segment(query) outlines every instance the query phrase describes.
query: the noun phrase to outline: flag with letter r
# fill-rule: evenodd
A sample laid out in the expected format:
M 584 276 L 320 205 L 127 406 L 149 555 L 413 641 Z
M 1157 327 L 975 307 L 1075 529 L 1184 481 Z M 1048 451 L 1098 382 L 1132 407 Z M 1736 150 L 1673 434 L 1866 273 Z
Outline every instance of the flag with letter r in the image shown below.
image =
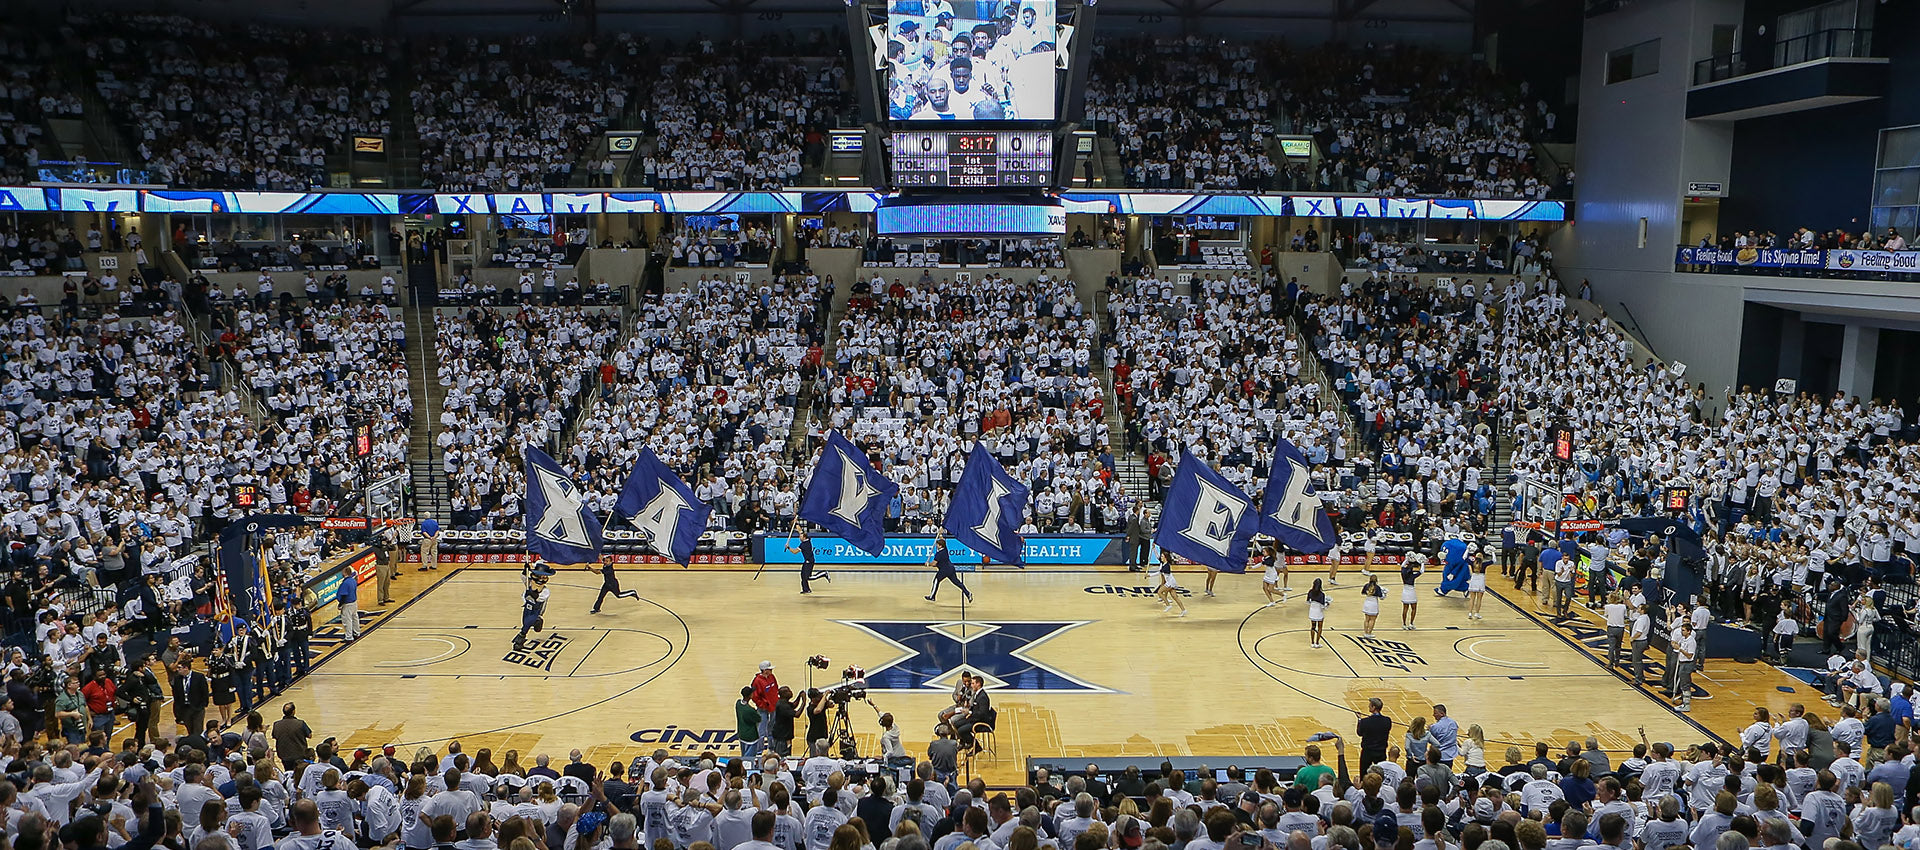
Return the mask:
M 526 464 L 525 530 L 528 552 L 548 562 L 559 564 L 581 564 L 597 562 L 602 548 L 602 525 L 585 505 L 580 488 L 548 454 L 532 445 L 524 449 Z
M 1323 554 L 1331 550 L 1337 541 L 1334 529 L 1321 500 L 1312 485 L 1309 466 L 1300 451 L 1283 437 L 1279 437 L 1275 448 L 1271 473 L 1263 494 L 1259 521 L 1260 531 L 1274 538 L 1289 549 L 1307 554 Z
M 613 511 L 626 518 L 647 537 L 648 544 L 655 553 L 669 557 L 684 567 L 688 565 L 712 511 L 710 506 L 698 500 L 688 486 L 648 447 L 643 449 L 624 485 Z
M 829 432 L 821 457 L 815 465 L 802 497 L 798 518 L 812 522 L 843 538 L 856 547 L 876 557 L 883 553 L 885 543 L 884 522 L 889 504 L 898 492 L 898 486 L 872 467 L 864 452 L 835 430 Z
M 1024 542 L 1018 531 L 1031 490 L 1013 478 L 977 440 L 969 454 L 944 520 L 944 528 L 958 541 L 1000 563 L 1024 566 Z
M 1250 539 L 1258 532 L 1259 520 L 1254 514 L 1252 500 L 1240 489 L 1183 449 L 1175 475 L 1164 500 L 1155 542 L 1163 549 L 1218 571 L 1241 573 L 1247 569 Z

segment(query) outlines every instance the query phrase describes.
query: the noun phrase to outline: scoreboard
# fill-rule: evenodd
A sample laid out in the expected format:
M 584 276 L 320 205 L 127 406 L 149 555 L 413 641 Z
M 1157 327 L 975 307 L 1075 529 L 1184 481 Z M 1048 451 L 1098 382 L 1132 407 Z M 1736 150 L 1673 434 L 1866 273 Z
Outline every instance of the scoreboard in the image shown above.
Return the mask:
M 1049 131 L 916 131 L 892 133 L 892 184 L 898 187 L 953 187 L 957 188 L 1040 187 L 1051 185 L 1053 174 L 1053 137 Z

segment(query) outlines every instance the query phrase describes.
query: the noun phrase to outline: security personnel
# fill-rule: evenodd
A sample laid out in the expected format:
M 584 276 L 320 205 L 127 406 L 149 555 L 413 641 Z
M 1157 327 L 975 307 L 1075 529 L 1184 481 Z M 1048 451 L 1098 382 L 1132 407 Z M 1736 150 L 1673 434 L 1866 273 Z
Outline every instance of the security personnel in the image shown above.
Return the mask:
M 293 678 L 306 675 L 309 671 L 311 662 L 309 644 L 313 629 L 311 613 L 304 604 L 299 604 L 289 600 L 287 613 L 285 617 L 286 639 L 283 649 L 283 659 L 280 665 L 282 682 L 290 685 Z

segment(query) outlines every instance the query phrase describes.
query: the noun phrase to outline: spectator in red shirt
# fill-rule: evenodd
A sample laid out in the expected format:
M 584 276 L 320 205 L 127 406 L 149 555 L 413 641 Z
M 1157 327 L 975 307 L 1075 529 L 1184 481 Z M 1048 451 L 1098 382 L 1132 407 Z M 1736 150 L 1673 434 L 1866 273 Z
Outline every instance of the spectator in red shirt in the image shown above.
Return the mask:
M 80 689 L 89 710 L 92 729 L 111 732 L 115 718 L 113 709 L 116 691 L 115 682 L 109 677 L 107 669 L 103 667 L 95 670 L 93 678 Z
M 759 724 L 760 738 L 768 741 L 772 730 L 772 725 L 779 702 L 779 686 L 773 670 L 774 666 L 771 661 L 763 660 L 759 665 L 759 669 L 751 682 L 751 692 L 750 701 L 760 713 Z

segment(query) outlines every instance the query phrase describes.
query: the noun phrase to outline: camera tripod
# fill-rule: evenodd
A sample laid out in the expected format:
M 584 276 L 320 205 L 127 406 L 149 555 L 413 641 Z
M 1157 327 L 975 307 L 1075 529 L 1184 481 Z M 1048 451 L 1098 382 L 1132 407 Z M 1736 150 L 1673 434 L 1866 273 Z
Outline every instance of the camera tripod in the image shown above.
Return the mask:
M 850 760 L 858 758 L 857 747 L 848 712 L 849 704 L 855 700 L 835 700 L 831 703 L 827 738 L 831 747 L 837 751 L 840 758 Z M 879 708 L 867 699 L 859 699 L 874 710 L 878 719 L 880 713 Z

